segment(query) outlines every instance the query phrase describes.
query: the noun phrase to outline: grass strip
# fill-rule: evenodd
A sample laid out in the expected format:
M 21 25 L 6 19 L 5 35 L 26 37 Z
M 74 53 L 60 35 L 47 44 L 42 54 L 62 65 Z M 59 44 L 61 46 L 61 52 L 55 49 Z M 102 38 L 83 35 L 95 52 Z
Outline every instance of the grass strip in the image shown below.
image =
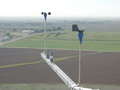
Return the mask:
M 59 61 L 69 59 L 74 58 L 79 56 L 77 55 L 75 56 L 71 56 L 58 58 L 55 58 L 54 61 Z M 93 53 L 83 54 L 82 56 L 95 55 L 95 54 L 104 53 L 102 52 L 95 52 Z
M 10 65 L 0 66 L 0 69 L 3 68 L 15 67 L 20 66 L 31 65 L 36 64 L 43 63 L 43 60 L 38 60 L 40 61 L 26 63 L 14 64 Z M 71 56 L 65 57 L 55 58 L 54 61 L 59 61 L 73 58 L 78 57 L 78 55 L 74 55 L 76 56 Z M 81 56 L 84 56 L 93 55 L 98 54 L 103 52 L 97 52 L 93 53 L 84 54 Z
M 17 64 L 14 64 L 10 65 L 0 66 L 0 68 L 5 68 L 12 67 L 21 66 L 28 65 L 37 64 L 41 62 L 42 61 L 38 61 L 34 62 L 24 63 Z
M 79 56 L 77 55 L 75 56 L 71 56 L 58 58 L 55 58 L 54 61 L 59 61 L 69 59 L 74 58 Z
M 40 83 L 38 84 L 0 84 L 0 90 L 71 90 L 66 86 L 68 85 L 57 83 L 59 84 L 48 84 Z M 90 88 L 94 89 L 107 90 L 120 90 L 120 86 L 112 85 L 102 85 L 98 84 L 100 85 L 92 84 L 81 84 L 82 87 Z

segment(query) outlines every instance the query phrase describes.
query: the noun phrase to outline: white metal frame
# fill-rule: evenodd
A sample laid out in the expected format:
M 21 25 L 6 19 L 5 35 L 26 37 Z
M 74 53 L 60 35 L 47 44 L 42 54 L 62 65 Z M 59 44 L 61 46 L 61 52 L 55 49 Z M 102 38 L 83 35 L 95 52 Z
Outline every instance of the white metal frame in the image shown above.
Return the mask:
M 66 84 L 67 86 L 68 84 L 68 87 L 72 90 L 100 90 L 98 89 L 85 88 L 78 86 L 80 85 L 78 85 L 73 81 L 71 81 L 73 80 L 69 78 L 54 62 L 50 62 L 52 61 L 50 60 L 54 58 L 47 58 L 47 56 L 44 51 L 42 54 L 41 52 L 41 56 L 45 61 L 55 72 Z M 48 57 L 52 57 L 54 56 L 50 56 Z

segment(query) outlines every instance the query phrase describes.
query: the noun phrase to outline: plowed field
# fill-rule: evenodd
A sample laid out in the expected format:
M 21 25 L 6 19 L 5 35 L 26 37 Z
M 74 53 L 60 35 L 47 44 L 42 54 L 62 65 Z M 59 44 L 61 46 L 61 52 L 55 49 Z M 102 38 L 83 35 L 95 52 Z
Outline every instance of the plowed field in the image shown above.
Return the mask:
M 30 64 L 26 65 L 14 66 L 9 66 L 9 65 L 34 62 L 42 60 L 41 56 L 40 58 L 40 53 L 44 51 L 41 49 L 32 49 L 4 48 L 0 48 L 0 80 L 0 84 L 13 83 L 64 83 L 45 62 L 43 63 Z M 120 52 L 103 52 L 99 53 L 98 51 L 82 51 L 82 66 L 81 83 L 84 84 L 103 84 L 116 85 L 120 85 Z M 77 83 L 78 79 L 78 56 L 75 55 L 78 55 L 78 51 L 76 50 L 50 50 L 53 51 L 54 57 L 54 58 L 67 57 L 72 56 L 76 56 L 76 57 L 60 61 L 56 61 L 55 63 L 74 81 Z M 1 67 L 2 66 L 8 66 L 8 67 L 5 68 Z

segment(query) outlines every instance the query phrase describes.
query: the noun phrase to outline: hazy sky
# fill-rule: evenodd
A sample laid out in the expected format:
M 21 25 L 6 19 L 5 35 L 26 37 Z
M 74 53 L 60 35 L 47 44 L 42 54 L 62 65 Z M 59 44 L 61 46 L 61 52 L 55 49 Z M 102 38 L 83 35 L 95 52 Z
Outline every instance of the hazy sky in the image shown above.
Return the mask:
M 30 16 L 37 17 L 41 16 L 41 12 L 43 11 L 48 12 L 50 11 L 52 13 L 51 17 L 55 17 L 59 16 L 61 17 L 65 16 L 70 17 L 120 17 L 120 0 L 0 0 L 0 16 Z

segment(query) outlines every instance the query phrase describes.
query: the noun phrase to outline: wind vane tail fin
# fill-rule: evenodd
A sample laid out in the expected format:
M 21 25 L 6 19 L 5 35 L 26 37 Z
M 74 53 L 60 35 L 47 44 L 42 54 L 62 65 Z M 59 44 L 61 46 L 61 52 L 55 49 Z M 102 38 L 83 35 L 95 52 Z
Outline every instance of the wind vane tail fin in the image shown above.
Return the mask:
M 77 25 L 75 24 L 73 25 L 72 26 L 72 31 L 79 31 L 79 29 Z

